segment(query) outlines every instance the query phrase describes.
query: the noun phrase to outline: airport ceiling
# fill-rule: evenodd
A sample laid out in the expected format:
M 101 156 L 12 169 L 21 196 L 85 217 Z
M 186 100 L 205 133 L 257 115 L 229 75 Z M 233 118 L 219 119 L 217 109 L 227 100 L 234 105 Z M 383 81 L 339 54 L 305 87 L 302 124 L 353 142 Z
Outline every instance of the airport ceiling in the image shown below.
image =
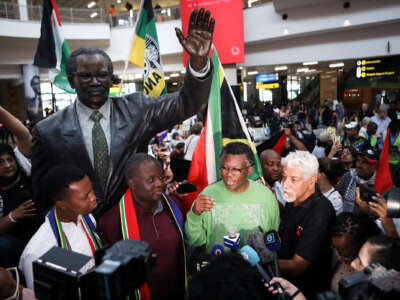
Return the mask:
M 114 4 L 117 12 L 126 12 L 125 5 L 129 1 L 132 5 L 134 10 L 138 9 L 140 4 L 140 0 L 56 0 L 57 6 L 60 7 L 86 8 L 88 8 L 88 4 L 94 1 L 96 5 L 92 8 L 104 8 L 108 11 L 111 4 Z M 168 7 L 179 6 L 180 0 L 153 0 L 153 8 L 157 3 L 162 7 Z M 27 3 L 31 5 L 41 5 L 43 0 L 27 0 Z M 17 0 L 4 0 L 7 2 L 12 2 L 17 3 Z

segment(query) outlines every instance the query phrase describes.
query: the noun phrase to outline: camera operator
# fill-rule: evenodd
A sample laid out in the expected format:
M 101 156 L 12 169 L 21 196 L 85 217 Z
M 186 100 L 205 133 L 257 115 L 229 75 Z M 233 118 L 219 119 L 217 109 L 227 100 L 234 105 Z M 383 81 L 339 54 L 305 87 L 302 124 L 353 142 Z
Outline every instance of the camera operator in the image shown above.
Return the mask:
M 354 272 L 350 266 L 350 264 L 357 256 L 360 249 L 367 239 L 375 235 L 379 235 L 381 232 L 376 224 L 368 215 L 362 214 L 356 214 L 347 212 L 338 215 L 331 229 L 331 235 L 332 245 L 334 248 L 334 269 L 331 284 L 331 289 L 336 292 L 338 292 L 338 285 L 340 280 L 345 276 Z
M 387 200 L 383 196 L 378 193 L 370 199 L 362 199 L 360 195 L 360 189 L 358 186 L 356 189 L 356 202 L 359 206 L 361 211 L 363 212 L 379 218 L 376 221 L 377 225 L 384 231 L 386 235 L 397 238 L 399 237 L 400 223 L 400 219 L 398 218 L 392 219 L 394 218 L 387 217 Z
M 400 241 L 398 238 L 394 238 L 383 235 L 377 235 L 379 236 L 374 236 L 368 239 L 361 248 L 359 252 L 357 257 L 351 263 L 351 267 L 356 271 L 360 271 L 370 265 L 374 263 L 378 263 L 388 269 L 400 270 L 400 261 L 399 257 L 400 245 Z
M 314 155 L 305 151 L 295 151 L 282 159 L 283 171 L 283 190 L 287 203 L 285 207 L 285 214 L 282 221 L 279 232 L 282 239 L 282 246 L 279 252 L 279 266 L 282 275 L 286 276 L 301 289 L 306 296 L 312 296 L 319 291 L 328 290 L 330 285 L 331 254 L 329 229 L 335 217 L 335 212 L 331 202 L 315 189 L 318 172 L 318 161 Z
M 369 186 L 373 186 L 375 182 L 377 166 L 378 166 L 378 153 L 371 149 L 364 149 L 363 153 L 359 153 L 356 162 L 356 169 L 350 169 L 350 171 L 344 174 L 341 180 L 338 185 L 337 189 L 343 198 L 343 212 L 359 212 L 359 205 L 355 202 L 356 196 L 356 185 L 362 181 Z

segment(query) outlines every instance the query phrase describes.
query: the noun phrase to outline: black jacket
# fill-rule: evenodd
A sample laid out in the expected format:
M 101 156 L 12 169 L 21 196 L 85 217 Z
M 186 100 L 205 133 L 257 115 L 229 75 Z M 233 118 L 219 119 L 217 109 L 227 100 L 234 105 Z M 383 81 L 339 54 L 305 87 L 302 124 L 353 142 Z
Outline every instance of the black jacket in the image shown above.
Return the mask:
M 84 144 L 75 105 L 73 104 L 42 121 L 37 124 L 33 140 L 32 167 L 32 183 L 34 187 L 34 200 L 42 217 L 52 205 L 46 197 L 44 190 L 46 182 L 41 185 L 41 180 L 44 176 L 53 166 L 61 164 L 69 164 L 74 165 L 84 170 L 92 182 L 97 199 L 98 205 L 94 213 L 96 217 L 102 214 L 120 200 L 121 196 L 125 193 L 127 186 L 123 175 L 126 162 L 136 152 L 142 141 L 194 115 L 203 109 L 207 103 L 212 79 L 212 68 L 204 78 L 195 78 L 188 69 L 183 88 L 180 92 L 164 95 L 156 99 L 141 93 L 135 93 L 121 97 L 111 98 L 111 112 L 110 127 L 111 131 L 110 160 L 110 175 L 104 190 L 99 184 Z

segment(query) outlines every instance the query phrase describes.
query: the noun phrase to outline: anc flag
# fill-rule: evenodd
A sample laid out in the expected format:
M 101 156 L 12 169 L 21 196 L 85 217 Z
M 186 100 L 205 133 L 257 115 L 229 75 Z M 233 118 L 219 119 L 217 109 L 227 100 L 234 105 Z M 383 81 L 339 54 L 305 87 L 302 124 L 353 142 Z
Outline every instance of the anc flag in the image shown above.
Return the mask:
M 153 10 L 151 0 L 142 0 L 139 12 L 139 16 L 136 25 L 135 34 L 130 54 L 129 61 L 143 68 L 144 68 L 144 92 L 153 97 L 157 97 L 162 94 L 166 94 L 166 87 L 161 62 L 161 57 Z
M 208 103 L 207 115 L 205 125 L 196 148 L 194 152 L 188 177 L 188 181 L 194 184 L 198 190 L 196 193 L 191 193 L 184 199 L 186 212 L 190 209 L 193 201 L 202 190 L 207 186 L 221 179 L 219 169 L 221 164 L 221 160 L 220 156 L 223 148 L 226 144 L 233 142 L 242 142 L 250 146 L 254 153 L 255 163 L 253 171 L 249 178 L 255 180 L 261 177 L 262 173 L 260 163 L 257 155 L 255 146 L 251 139 L 239 107 L 228 82 L 226 78 L 215 48 L 213 46 L 212 58 L 213 70 L 214 70 L 211 88 Z
M 57 6 L 55 0 L 44 0 L 43 5 L 43 14 L 41 22 L 41 33 L 36 53 L 34 59 L 34 65 L 44 68 L 48 68 L 50 81 L 54 83 L 58 87 L 69 93 L 75 93 L 75 90 L 70 87 L 66 73 L 65 64 L 66 66 L 66 61 L 70 54 L 68 46 L 64 38 L 60 19 Z

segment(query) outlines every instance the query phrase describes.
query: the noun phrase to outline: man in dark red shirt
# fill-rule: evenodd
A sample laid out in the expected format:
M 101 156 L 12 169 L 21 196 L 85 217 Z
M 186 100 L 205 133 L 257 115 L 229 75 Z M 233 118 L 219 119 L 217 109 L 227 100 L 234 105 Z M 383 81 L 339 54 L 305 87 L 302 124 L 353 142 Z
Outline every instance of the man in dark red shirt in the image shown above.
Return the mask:
M 126 167 L 125 175 L 129 188 L 118 204 L 117 204 L 102 217 L 99 222 L 99 232 L 104 242 L 111 245 L 120 240 L 129 238 L 142 240 L 150 244 L 153 252 L 158 256 L 153 272 L 152 280 L 140 290 L 141 298 L 147 298 L 151 293 L 151 299 L 183 299 L 187 280 L 186 267 L 186 257 L 183 233 L 183 217 L 177 205 L 163 193 L 164 183 L 164 172 L 159 162 L 152 156 L 140 153 L 128 160 Z

